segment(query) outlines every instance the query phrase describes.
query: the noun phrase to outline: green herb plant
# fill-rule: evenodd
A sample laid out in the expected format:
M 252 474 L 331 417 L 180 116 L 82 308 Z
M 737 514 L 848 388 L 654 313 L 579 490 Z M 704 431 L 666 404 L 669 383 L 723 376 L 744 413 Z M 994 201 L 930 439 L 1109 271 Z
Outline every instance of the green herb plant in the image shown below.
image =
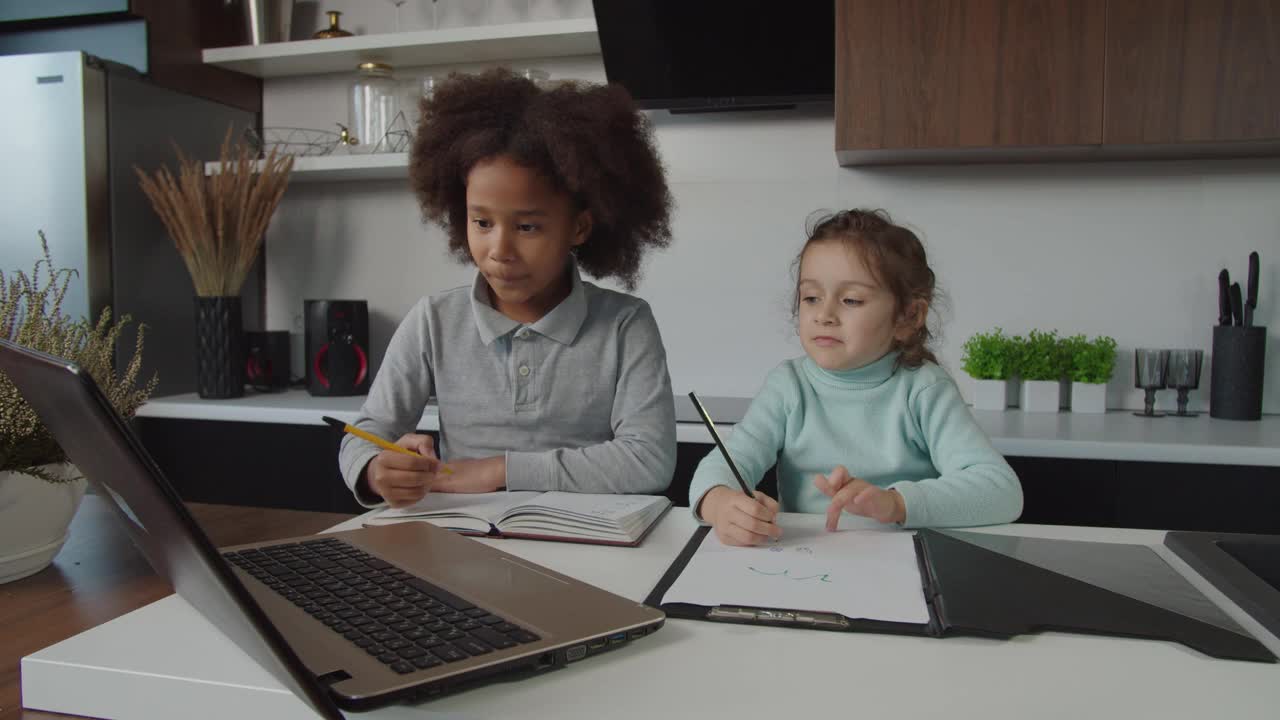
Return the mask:
M 1113 373 L 1117 344 L 1114 338 L 1107 336 L 1099 336 L 1090 341 L 1083 335 L 1075 335 L 1064 340 L 1069 358 L 1069 366 L 1068 375 L 1073 382 L 1096 384 L 1103 384 L 1109 381 Z
M 1066 377 L 1070 366 L 1070 357 L 1066 344 L 1060 340 L 1056 330 L 1046 332 L 1038 330 L 1032 330 L 1027 337 L 1020 342 L 1017 357 L 1017 368 L 1023 380 L 1042 381 L 1057 381 Z
M 973 378 L 981 380 L 1004 380 L 1012 376 L 1016 371 L 1016 349 L 1021 338 L 1006 336 L 998 326 L 991 332 L 974 334 L 963 343 L 962 369 Z

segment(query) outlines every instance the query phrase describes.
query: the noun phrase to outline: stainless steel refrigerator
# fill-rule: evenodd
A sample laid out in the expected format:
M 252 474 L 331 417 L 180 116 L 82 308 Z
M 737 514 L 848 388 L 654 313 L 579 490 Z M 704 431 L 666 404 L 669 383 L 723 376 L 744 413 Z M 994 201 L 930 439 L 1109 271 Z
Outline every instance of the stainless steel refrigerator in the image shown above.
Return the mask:
M 143 355 L 145 376 L 159 373 L 158 395 L 188 392 L 195 388 L 194 292 L 190 277 L 166 231 L 138 186 L 134 165 L 150 172 L 164 163 L 176 169 L 175 147 L 202 160 L 215 159 L 228 126 L 238 134 L 257 120 L 250 112 L 154 86 L 135 71 L 76 51 L 0 57 L 0 117 L 5 118 L 0 138 L 0 270 L 29 272 L 40 254 L 37 230 L 45 232 L 55 264 L 79 271 L 63 306 L 73 317 L 96 317 L 108 305 L 116 316 L 128 313 L 136 321 L 117 348 L 118 365 L 132 355 L 135 323 L 148 325 Z M 242 291 L 246 327 L 254 328 L 261 313 L 261 272 L 253 272 Z

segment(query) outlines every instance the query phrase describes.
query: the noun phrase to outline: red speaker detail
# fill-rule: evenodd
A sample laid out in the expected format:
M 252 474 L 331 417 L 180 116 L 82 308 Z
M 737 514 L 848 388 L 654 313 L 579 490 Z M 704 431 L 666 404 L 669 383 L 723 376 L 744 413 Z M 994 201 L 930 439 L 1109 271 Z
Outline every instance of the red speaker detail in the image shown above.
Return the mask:
M 368 323 L 367 302 L 362 300 L 305 300 L 306 327 L 305 331 L 307 387 L 310 394 L 321 396 L 365 395 L 369 390 Z
M 246 331 L 245 336 L 246 363 L 245 368 L 245 382 L 256 390 L 268 392 L 286 390 L 290 384 L 290 340 L 288 331 Z

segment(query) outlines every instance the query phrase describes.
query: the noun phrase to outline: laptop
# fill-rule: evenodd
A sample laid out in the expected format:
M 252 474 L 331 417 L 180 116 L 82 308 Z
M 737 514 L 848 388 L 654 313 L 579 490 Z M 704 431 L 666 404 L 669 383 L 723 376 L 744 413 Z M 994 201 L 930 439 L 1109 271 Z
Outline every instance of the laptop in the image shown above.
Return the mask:
M 114 508 L 134 541 L 153 567 L 194 607 L 252 658 L 324 718 L 342 718 L 341 710 L 366 710 L 399 701 L 417 701 L 491 681 L 533 676 L 616 648 L 658 630 L 666 619 L 663 613 L 430 524 L 414 522 L 215 549 L 137 438 L 89 375 L 71 362 L 0 340 L 0 368 L 28 400 L 75 465 Z

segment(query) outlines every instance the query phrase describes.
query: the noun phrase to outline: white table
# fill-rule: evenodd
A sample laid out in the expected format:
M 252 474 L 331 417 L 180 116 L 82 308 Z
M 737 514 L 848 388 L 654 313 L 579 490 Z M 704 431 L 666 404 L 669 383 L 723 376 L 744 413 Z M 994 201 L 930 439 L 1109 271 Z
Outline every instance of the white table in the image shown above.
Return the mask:
M 1276 718 L 1280 710 L 1280 665 L 1217 660 L 1175 643 L 1059 633 L 1022 636 L 1009 641 L 842 633 L 670 620 L 662 630 L 629 646 L 529 680 L 491 685 L 415 707 L 394 707 L 359 716 L 373 719 L 445 717 L 492 718 L 629 718 L 714 717 L 787 719 L 803 717 L 1059 718 Z M 240 717 L 306 718 L 310 712 L 174 596 L 27 657 L 23 662 L 23 697 L 64 695 L 68 677 L 93 690 L 91 712 L 147 691 L 148 703 L 130 708 L 149 717 L 181 717 L 186 720 L 229 716 L 227 698 L 233 698 Z M 696 527 L 686 508 L 673 508 L 639 549 L 515 540 L 483 540 L 504 550 L 638 601 L 645 597 Z M 1159 545 L 1164 533 L 1154 531 L 1011 525 L 981 531 L 1055 538 Z M 1156 551 L 1276 653 L 1280 643 L 1160 545 Z M 359 519 L 334 528 L 355 527 Z

